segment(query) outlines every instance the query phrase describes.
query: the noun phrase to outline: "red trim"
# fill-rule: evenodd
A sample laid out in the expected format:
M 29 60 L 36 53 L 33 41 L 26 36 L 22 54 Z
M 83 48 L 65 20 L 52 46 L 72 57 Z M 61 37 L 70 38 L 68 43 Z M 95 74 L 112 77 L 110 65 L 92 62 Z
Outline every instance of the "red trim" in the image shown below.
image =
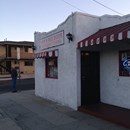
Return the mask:
M 49 57 L 49 52 L 46 52 L 46 56 L 44 57 Z
M 41 52 L 33 54 L 35 55 L 35 58 L 41 58 L 54 57 L 58 57 L 58 50 L 53 50 L 51 51 Z
M 48 70 L 47 65 L 48 67 L 47 62 L 48 64 L 48 59 L 46 57 L 45 60 L 45 75 L 47 79 Z
M 110 35 L 108 35 L 107 38 L 107 43 L 110 42 Z
M 127 31 L 123 32 L 123 39 L 126 39 L 127 37 L 127 32 L 125 32 Z
M 77 46 L 77 48 L 80 48 L 80 43 L 78 43 Z
M 99 31 L 88 37 L 78 42 L 77 45 L 78 48 L 81 48 L 85 46 L 86 41 L 88 41 L 88 46 L 92 46 L 92 45 L 97 44 L 97 39 L 100 38 L 99 44 L 103 43 L 103 39 L 106 35 L 106 43 L 113 42 L 117 40 L 119 40 L 121 39 L 118 39 L 119 34 L 122 33 L 122 37 L 121 41 L 123 39 L 128 39 L 127 34 L 129 30 L 130 32 L 130 21 L 125 23 L 120 24 L 110 27 L 104 29 L 100 29 Z M 111 39 L 113 35 L 114 35 L 113 39 Z M 93 44 L 91 42 L 93 39 Z
M 55 57 L 55 51 L 52 51 L 52 57 Z
M 117 40 L 118 40 L 118 36 L 117 32 L 114 36 L 114 39 Z

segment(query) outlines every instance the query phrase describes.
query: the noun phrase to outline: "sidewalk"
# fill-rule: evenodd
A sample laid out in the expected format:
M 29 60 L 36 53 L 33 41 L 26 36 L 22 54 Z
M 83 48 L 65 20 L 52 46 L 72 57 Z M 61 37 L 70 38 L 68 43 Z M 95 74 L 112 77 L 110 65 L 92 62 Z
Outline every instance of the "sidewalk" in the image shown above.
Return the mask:
M 23 79 L 34 78 L 34 74 L 20 74 L 20 79 Z M 0 81 L 9 80 L 11 80 L 11 75 L 9 74 L 5 75 L 0 75 Z M 19 80 L 19 77 L 18 78 Z
M 63 106 L 51 101 L 43 99 L 39 97 L 36 97 L 33 90 L 29 91 L 23 91 L 16 93 L 9 93 L 1 94 L 0 97 L 0 130 L 128 130 L 128 129 L 109 122 L 103 120 L 83 113 L 76 111 L 73 110 L 67 107 Z

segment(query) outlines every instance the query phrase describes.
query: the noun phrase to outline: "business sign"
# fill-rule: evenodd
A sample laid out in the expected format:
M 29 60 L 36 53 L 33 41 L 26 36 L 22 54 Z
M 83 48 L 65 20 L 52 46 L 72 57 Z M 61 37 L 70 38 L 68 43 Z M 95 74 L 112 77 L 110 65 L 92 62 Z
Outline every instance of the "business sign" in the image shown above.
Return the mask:
M 64 40 L 63 42 L 64 35 L 63 31 L 61 31 L 59 32 L 44 38 L 40 40 L 39 49 L 41 50 L 56 46 L 63 44 Z

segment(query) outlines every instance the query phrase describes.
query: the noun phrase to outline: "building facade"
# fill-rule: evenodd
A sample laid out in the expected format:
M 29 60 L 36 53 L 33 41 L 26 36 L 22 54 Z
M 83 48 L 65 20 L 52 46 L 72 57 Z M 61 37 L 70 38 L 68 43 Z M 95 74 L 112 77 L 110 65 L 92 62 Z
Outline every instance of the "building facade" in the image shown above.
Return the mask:
M 85 106 L 96 103 L 101 102 L 109 104 L 126 108 L 130 108 L 130 86 L 129 88 L 130 80 L 129 81 L 130 73 L 130 22 L 130 15 L 119 17 L 121 16 L 113 16 L 105 15 L 100 17 L 76 12 L 71 14 L 68 18 L 55 29 L 51 31 L 46 33 L 35 32 L 35 42 L 34 46 L 36 47 L 35 54 L 35 94 L 42 97 L 49 99 L 70 107 L 77 110 L 79 106 Z
M 33 50 L 34 51 L 32 47 L 34 46 L 34 42 L 29 42 L 25 41 L 21 42 L 9 41 L 1 41 L 0 44 L 0 74 L 2 74 L 9 73 L 9 72 L 11 69 L 11 67 L 15 67 L 21 74 L 29 74 L 34 73 L 34 54 Z

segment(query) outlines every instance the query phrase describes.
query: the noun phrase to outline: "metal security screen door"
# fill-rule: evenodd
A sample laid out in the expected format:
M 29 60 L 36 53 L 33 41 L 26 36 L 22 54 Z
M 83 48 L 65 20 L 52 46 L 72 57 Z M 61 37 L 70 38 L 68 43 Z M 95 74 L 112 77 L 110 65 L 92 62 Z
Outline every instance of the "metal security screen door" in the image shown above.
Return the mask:
M 100 66 L 100 57 L 99 52 L 92 52 L 82 51 L 81 54 L 81 106 L 86 106 L 92 104 L 94 104 L 100 102 L 100 68 L 99 70 Z

